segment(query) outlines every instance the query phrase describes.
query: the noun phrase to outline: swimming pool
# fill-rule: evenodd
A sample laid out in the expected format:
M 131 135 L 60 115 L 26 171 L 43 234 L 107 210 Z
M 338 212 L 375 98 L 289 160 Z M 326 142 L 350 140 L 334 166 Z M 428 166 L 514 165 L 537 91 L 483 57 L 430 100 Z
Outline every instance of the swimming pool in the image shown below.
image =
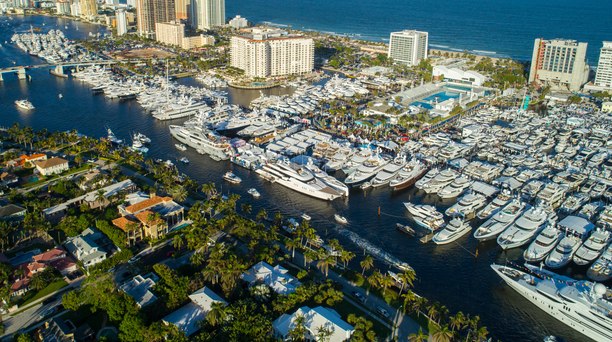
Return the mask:
M 455 92 L 447 91 L 444 91 L 431 95 L 418 101 L 412 102 L 411 105 L 421 107 L 427 109 L 433 109 L 433 104 L 437 101 L 438 103 L 451 99 L 459 98 L 460 94 Z

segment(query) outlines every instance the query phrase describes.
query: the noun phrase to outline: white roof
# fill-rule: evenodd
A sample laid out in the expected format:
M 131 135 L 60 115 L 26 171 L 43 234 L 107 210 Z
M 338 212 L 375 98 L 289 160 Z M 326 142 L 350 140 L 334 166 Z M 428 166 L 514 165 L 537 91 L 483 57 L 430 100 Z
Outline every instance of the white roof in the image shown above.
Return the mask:
M 263 283 L 270 287 L 274 291 L 279 294 L 287 294 L 295 292 L 296 288 L 302 284 L 296 278 L 289 274 L 286 269 L 279 265 L 273 267 L 264 261 L 261 261 L 253 266 L 246 272 L 241 275 L 242 279 L 252 285 L 256 283 Z
M 208 288 L 205 287 L 189 295 L 192 302 L 184 306 L 169 314 L 162 319 L 165 323 L 174 325 L 188 336 L 189 336 L 199 330 L 199 322 L 203 321 L 210 310 L 213 302 L 220 302 L 227 304 L 224 300 Z
M 300 308 L 291 315 L 283 314 L 273 322 L 273 327 L 276 333 L 284 337 L 286 337 L 293 328 L 296 317 L 300 316 L 304 316 L 305 320 L 304 324 L 311 338 L 316 338 L 318 331 L 323 327 L 331 331 L 328 341 L 333 342 L 340 342 L 348 340 L 352 334 L 354 330 L 353 326 L 342 320 L 339 314 L 332 309 L 325 308 L 320 306 L 312 309 L 306 306 Z

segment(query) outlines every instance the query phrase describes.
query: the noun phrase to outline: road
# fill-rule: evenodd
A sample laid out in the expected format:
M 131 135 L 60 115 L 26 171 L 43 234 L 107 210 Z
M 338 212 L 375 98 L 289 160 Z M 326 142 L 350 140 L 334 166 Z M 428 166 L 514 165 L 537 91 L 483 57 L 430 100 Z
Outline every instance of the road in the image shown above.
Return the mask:
M 25 328 L 29 327 L 42 319 L 41 314 L 50 308 L 60 304 L 61 302 L 61 297 L 57 293 L 63 293 L 73 288 L 79 287 L 84 279 L 84 276 L 81 279 L 77 280 L 56 292 L 40 299 L 33 305 L 31 305 L 24 310 L 19 312 L 15 315 L 4 315 L 3 320 L 5 331 L 2 337 L 4 341 L 6 336 L 9 336 Z M 41 302 L 52 296 L 56 296 L 57 298 L 44 306 Z

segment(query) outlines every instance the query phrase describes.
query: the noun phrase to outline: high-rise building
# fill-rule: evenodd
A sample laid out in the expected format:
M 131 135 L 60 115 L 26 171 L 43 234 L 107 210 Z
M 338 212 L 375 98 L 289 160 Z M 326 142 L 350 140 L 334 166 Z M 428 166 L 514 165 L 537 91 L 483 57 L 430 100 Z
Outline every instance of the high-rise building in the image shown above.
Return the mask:
M 248 34 L 232 37 L 230 45 L 231 61 L 231 66 L 245 71 L 246 76 L 260 77 L 278 76 L 309 73 L 314 69 L 314 43 L 312 39 L 297 35 L 290 35 L 284 31 L 276 29 L 268 29 L 252 28 Z
M 187 20 L 189 16 L 189 9 L 191 5 L 191 1 L 189 0 L 175 0 L 175 8 L 176 20 Z
M 80 11 L 80 4 L 78 0 L 73 0 L 71 4 L 70 5 L 70 12 L 71 16 L 79 17 L 81 12 Z
M 225 0 L 191 0 L 190 9 L 190 22 L 192 27 L 196 29 L 206 30 L 217 26 L 221 26 L 225 24 Z
M 91 18 L 95 16 L 97 16 L 97 4 L 96 0 L 79 0 L 80 8 L 80 16 L 87 18 Z
M 156 23 L 156 41 L 166 44 L 180 47 L 187 50 L 193 48 L 214 44 L 215 40 L 214 37 L 202 35 L 190 37 L 185 37 L 185 25 L 178 21 L 171 21 L 173 22 L 161 23 Z
M 127 33 L 127 20 L 126 13 L 124 9 L 118 9 L 116 12 L 116 22 L 117 36 L 121 36 Z
M 546 40 L 538 38 L 535 39 L 530 71 L 529 78 L 529 83 L 535 83 L 539 85 L 549 85 L 557 89 L 563 89 L 573 91 L 579 90 L 588 80 L 589 72 L 589 68 L 586 62 L 587 43 L 562 39 Z
M 185 25 L 177 21 L 170 21 L 172 22 L 158 23 L 155 24 L 156 40 L 162 43 L 175 46 L 182 46 L 182 41 L 185 35 Z
M 155 24 L 173 21 L 175 20 L 175 7 L 174 0 L 137 0 L 137 20 L 138 34 L 150 38 L 155 38 Z
M 235 29 L 239 29 L 248 27 L 248 23 L 247 19 L 242 17 L 239 15 L 237 15 L 237 16 L 230 20 L 228 25 Z
M 612 90 L 612 41 L 604 41 L 600 53 L 594 85 L 603 89 Z
M 428 33 L 414 30 L 406 30 L 398 32 L 392 32 L 390 35 L 390 39 L 388 52 L 388 56 L 396 62 L 408 65 L 409 66 L 417 65 L 420 61 L 428 57 Z
M 58 15 L 70 15 L 71 11 L 70 10 L 70 1 L 66 0 L 61 0 L 56 2 L 56 11 Z

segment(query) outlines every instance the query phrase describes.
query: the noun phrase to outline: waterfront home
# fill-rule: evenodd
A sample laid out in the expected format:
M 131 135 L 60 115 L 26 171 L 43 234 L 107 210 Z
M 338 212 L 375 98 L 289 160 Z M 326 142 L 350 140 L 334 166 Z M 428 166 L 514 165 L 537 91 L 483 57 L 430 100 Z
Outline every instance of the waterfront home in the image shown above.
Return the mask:
M 104 238 L 104 235 L 95 228 L 87 228 L 79 235 L 68 238 L 64 245 L 67 250 L 87 268 L 106 260 L 108 252 L 99 245 L 98 241 Z
M 7 205 L 0 207 L 0 220 L 7 221 L 20 221 L 24 218 L 26 211 L 26 209 L 17 205 L 13 204 L 7 204 Z
M 184 207 L 175 202 L 171 197 L 162 197 L 155 195 L 148 196 L 141 193 L 133 193 L 126 196 L 126 203 L 118 206 L 119 213 L 123 216 L 113 220 L 113 224 L 125 232 L 128 244 L 132 244 L 145 238 L 158 239 L 164 236 L 174 227 L 178 226 L 184 222 Z
M 152 272 L 146 275 L 137 275 L 120 286 L 119 289 L 123 291 L 127 294 L 134 299 L 139 308 L 144 307 L 153 303 L 157 300 L 156 296 L 151 290 L 156 284 L 159 280 L 158 276 Z
M 340 342 L 349 340 L 354 331 L 354 327 L 342 320 L 339 314 L 332 309 L 321 307 L 310 308 L 304 305 L 292 314 L 283 314 L 272 323 L 275 336 L 285 341 L 291 340 L 290 333 L 296 326 L 296 321 L 300 316 L 304 317 L 304 321 L 305 333 L 304 340 L 310 341 L 311 340 L 316 341 L 320 330 L 325 329 L 332 333 L 328 336 L 327 341 L 332 342 Z
M 264 261 L 261 261 L 253 266 L 246 272 L 241 275 L 241 278 L 251 286 L 255 286 L 261 284 L 265 284 L 278 294 L 286 295 L 295 292 L 297 287 L 302 286 L 298 279 L 289 274 L 288 270 L 279 265 L 273 266 L 270 265 Z
M 106 207 L 110 202 L 110 198 L 124 193 L 133 191 L 136 189 L 136 185 L 132 181 L 128 179 L 90 192 L 84 195 L 76 197 L 63 203 L 44 209 L 43 213 L 46 219 L 53 221 L 57 221 L 63 217 L 71 207 L 78 207 L 85 203 L 90 209 L 94 209 Z
M 49 159 L 45 160 L 38 161 L 34 163 L 39 173 L 44 176 L 59 174 L 69 169 L 69 165 L 67 160 L 62 158 L 54 157 Z
M 212 308 L 212 304 L 216 302 L 227 306 L 227 302 L 207 287 L 204 287 L 189 295 L 191 302 L 164 317 L 162 320 L 167 325 L 171 324 L 174 325 L 188 337 L 192 335 L 200 329 L 201 323 Z

